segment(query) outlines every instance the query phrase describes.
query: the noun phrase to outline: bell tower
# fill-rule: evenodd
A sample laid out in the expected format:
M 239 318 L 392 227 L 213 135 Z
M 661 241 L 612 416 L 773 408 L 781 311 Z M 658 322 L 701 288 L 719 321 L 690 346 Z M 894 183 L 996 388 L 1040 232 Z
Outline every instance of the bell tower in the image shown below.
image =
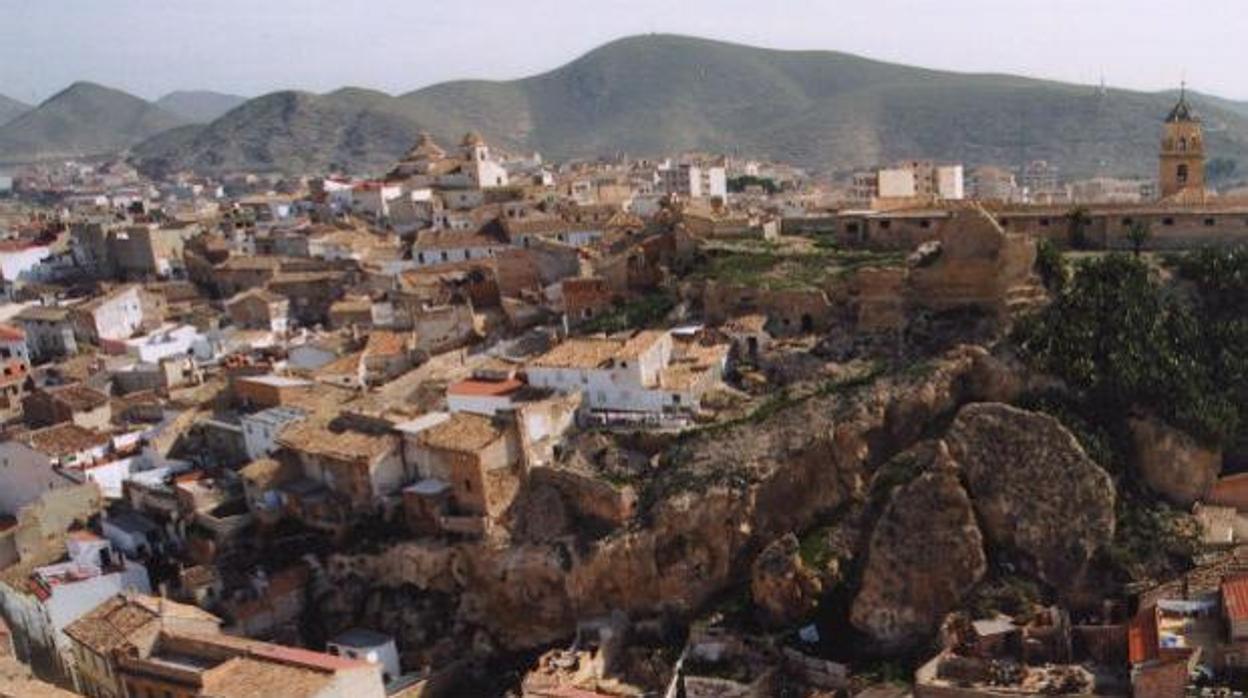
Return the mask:
M 1179 100 L 1165 119 L 1159 162 L 1159 186 L 1161 198 L 1166 199 L 1178 196 L 1202 198 L 1205 190 L 1204 167 L 1204 145 L 1200 119 L 1186 102 L 1185 84 L 1181 90 Z

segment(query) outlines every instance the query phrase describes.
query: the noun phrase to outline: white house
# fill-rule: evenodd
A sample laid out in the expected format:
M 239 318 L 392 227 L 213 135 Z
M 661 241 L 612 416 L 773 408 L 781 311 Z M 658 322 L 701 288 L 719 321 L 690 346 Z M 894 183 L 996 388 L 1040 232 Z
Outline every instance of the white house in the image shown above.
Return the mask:
M 511 247 L 502 241 L 482 234 L 441 231 L 430 231 L 421 235 L 412 248 L 412 257 L 418 266 L 427 266 L 468 261 L 489 259 Z
M 447 406 L 453 412 L 467 412 L 491 417 L 500 410 L 509 410 L 516 404 L 514 399 L 526 384 L 514 377 L 502 380 L 467 379 L 450 384 L 447 388 Z
M 649 330 L 639 332 L 625 339 L 601 338 L 575 338 L 558 345 L 528 364 L 526 374 L 530 385 L 567 392 L 580 391 L 584 394 L 584 404 L 593 412 L 642 415 L 685 414 L 699 409 L 702 396 L 720 380 L 728 356 L 728 346 L 719 344 L 704 345 L 698 340 L 675 342 L 671 332 Z
M 165 358 L 182 357 L 193 354 L 201 360 L 208 360 L 215 357 L 215 353 L 208 344 L 208 338 L 192 325 L 174 325 L 170 324 L 146 335 L 124 341 L 126 353 L 142 362 L 156 363 Z
M 240 418 L 246 451 L 249 459 L 254 460 L 270 454 L 277 448 L 276 438 L 285 426 L 305 418 L 307 412 L 298 408 L 286 406 L 277 406 L 251 414 L 244 415 Z
M 15 587 L 0 580 L 0 603 L 21 654 L 49 657 L 65 676 L 73 676 L 72 642 L 62 631 L 70 624 L 113 596 L 125 592 L 151 593 L 148 572 L 143 565 L 129 560 L 107 540 L 87 531 L 77 531 L 67 535 L 68 561 L 36 568 Z
M 10 294 L 18 282 L 34 280 L 33 276 L 35 271 L 43 260 L 53 256 L 52 249 L 46 245 L 39 245 L 17 240 L 0 241 L 0 277 L 3 281 L 6 293 Z

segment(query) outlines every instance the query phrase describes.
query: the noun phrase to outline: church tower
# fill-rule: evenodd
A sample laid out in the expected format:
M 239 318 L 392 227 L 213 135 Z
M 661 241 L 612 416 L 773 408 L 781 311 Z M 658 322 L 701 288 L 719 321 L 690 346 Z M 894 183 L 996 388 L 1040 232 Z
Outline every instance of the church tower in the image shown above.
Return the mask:
M 1204 170 L 1204 146 L 1200 120 L 1187 102 L 1184 87 L 1177 102 L 1165 120 L 1160 153 L 1159 186 L 1162 199 L 1179 198 L 1203 198 L 1205 189 Z

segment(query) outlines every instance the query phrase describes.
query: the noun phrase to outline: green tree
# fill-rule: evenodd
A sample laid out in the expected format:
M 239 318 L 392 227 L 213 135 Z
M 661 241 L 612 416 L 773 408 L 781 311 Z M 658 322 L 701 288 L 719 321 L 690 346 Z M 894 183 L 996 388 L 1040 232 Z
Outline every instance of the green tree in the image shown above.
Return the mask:
M 1043 311 L 1020 325 L 1017 336 L 1022 351 L 1040 369 L 1058 376 L 1086 399 L 1093 414 L 1124 416 L 1137 407 L 1153 408 L 1166 420 L 1209 443 L 1225 443 L 1236 432 L 1239 416 L 1233 394 L 1218 379 L 1219 353 L 1235 349 L 1212 342 L 1201 321 L 1191 307 L 1167 291 L 1144 262 L 1130 255 L 1113 254 L 1080 263 L 1069 286 Z
M 1135 221 L 1129 227 L 1126 236 L 1132 247 L 1133 252 L 1136 257 L 1139 257 L 1145 244 L 1151 239 L 1152 235 L 1150 226 L 1146 223 L 1142 221 Z
M 1069 246 L 1073 249 L 1086 249 L 1090 246 L 1087 234 L 1087 228 L 1091 225 L 1092 221 L 1089 210 L 1084 206 L 1077 206 L 1069 211 L 1065 217 L 1067 223 L 1068 239 Z

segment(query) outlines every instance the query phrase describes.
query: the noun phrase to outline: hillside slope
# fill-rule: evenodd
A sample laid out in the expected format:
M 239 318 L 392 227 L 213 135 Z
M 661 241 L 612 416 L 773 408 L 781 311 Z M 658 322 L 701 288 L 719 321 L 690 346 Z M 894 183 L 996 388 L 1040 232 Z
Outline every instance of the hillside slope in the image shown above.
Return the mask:
M 517 151 L 539 150 L 553 158 L 591 156 L 620 151 L 641 155 L 700 149 L 782 159 L 824 172 L 842 172 L 899 159 L 922 158 L 979 163 L 1015 164 L 1039 158 L 1056 162 L 1068 174 L 1152 174 L 1160 122 L 1174 102 L 1171 94 L 1107 90 L 1004 75 L 951 73 L 884 63 L 835 52 L 770 50 L 679 36 L 649 35 L 613 41 L 552 72 L 512 82 L 458 81 L 440 84 L 395 97 L 364 90 L 344 90 L 326 95 L 279 93 L 254 99 L 191 137 L 160 137 L 139 148 L 140 162 L 149 166 L 212 169 L 322 169 L 334 163 L 358 171 L 377 171 L 404 152 L 420 129 L 428 130 L 449 145 L 469 129 L 478 129 L 496 144 Z M 1238 160 L 1248 157 L 1248 115 L 1220 101 L 1193 99 L 1205 120 L 1211 154 Z
M 0 127 L 0 161 L 17 161 L 59 157 L 89 156 L 119 152 L 155 134 L 183 124 L 184 120 L 144 100 L 124 92 L 92 83 L 78 82 Z
M 30 109 L 30 106 L 19 101 L 0 94 L 0 125 L 7 123 Z
M 247 98 L 235 95 L 203 90 L 195 91 L 177 91 L 167 94 L 156 100 L 155 104 L 165 110 L 193 123 L 208 123 L 222 116 L 232 109 L 246 102 Z

